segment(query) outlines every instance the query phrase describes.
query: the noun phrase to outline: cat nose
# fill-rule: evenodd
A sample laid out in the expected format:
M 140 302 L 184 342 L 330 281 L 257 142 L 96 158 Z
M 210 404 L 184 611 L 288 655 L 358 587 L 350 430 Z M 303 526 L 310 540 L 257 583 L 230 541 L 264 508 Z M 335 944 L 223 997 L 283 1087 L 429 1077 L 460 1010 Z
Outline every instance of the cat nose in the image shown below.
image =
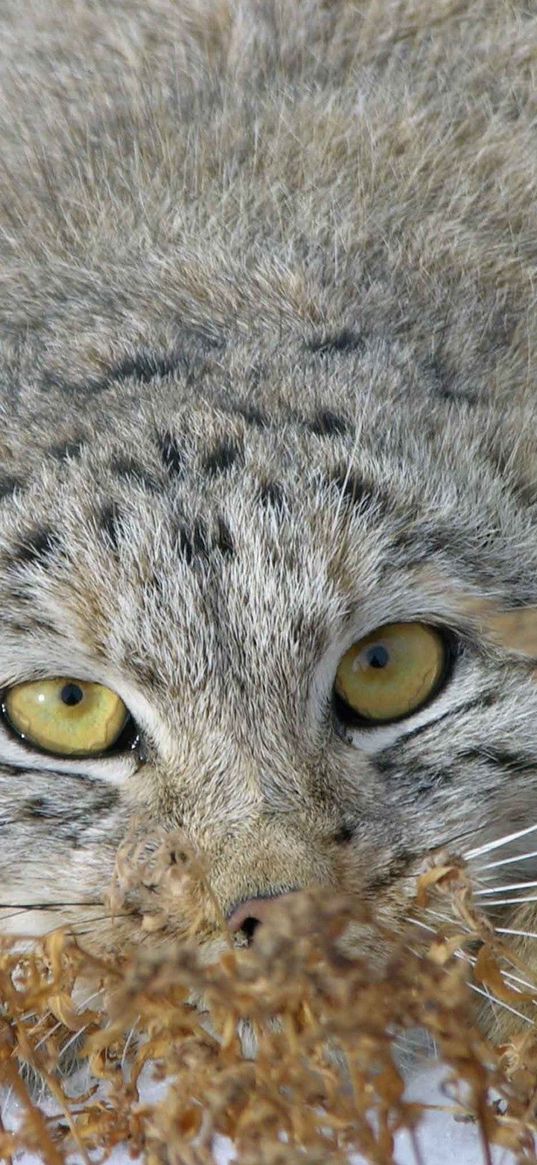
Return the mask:
M 232 933 L 241 934 L 246 937 L 248 945 L 251 945 L 255 933 L 258 927 L 267 919 L 275 904 L 280 904 L 285 899 L 290 897 L 292 893 L 287 892 L 264 897 L 255 897 L 244 901 L 234 908 L 228 917 L 228 925 Z

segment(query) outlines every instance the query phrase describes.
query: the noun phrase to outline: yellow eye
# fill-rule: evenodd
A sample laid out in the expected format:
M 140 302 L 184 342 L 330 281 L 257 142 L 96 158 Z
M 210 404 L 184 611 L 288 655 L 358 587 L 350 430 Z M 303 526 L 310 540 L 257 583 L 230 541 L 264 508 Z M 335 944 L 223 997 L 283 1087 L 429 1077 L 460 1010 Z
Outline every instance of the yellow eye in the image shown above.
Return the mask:
M 20 736 L 44 751 L 62 756 L 87 757 L 104 752 L 112 747 L 120 737 L 129 717 L 125 704 L 115 692 L 100 684 L 77 679 L 59 677 L 18 684 L 4 694 L 4 711 L 10 724 Z
M 343 712 L 350 713 L 351 719 L 362 719 L 371 723 L 383 723 L 403 718 L 418 710 L 438 689 L 446 673 L 448 650 L 440 631 L 421 623 L 394 623 L 382 627 L 353 645 L 341 659 L 336 673 L 335 692 Z

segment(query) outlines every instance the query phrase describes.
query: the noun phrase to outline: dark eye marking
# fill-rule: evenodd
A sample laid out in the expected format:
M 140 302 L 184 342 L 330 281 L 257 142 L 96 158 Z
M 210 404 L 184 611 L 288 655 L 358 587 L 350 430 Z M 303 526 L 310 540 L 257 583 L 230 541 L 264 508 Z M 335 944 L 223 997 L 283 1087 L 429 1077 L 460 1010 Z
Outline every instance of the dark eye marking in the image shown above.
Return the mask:
M 54 812 L 46 798 L 40 796 L 36 796 L 26 800 L 21 807 L 21 815 L 31 820 L 38 819 L 46 819 L 55 816 Z
M 517 774 L 537 774 L 537 755 L 533 756 L 528 754 L 512 752 L 506 749 L 489 745 L 465 750 L 458 755 L 461 760 L 470 761 L 480 760 L 499 768 L 505 772 Z
M 441 767 L 424 763 L 419 763 L 413 759 L 407 762 L 394 760 L 381 754 L 372 760 L 374 768 L 381 774 L 388 777 L 395 775 L 395 780 L 399 782 L 401 787 L 410 792 L 417 797 L 428 793 L 435 789 L 439 784 L 446 785 L 452 781 L 456 771 L 455 767 Z
M 401 749 L 417 737 L 430 733 L 434 734 L 437 725 L 448 720 L 459 718 L 467 713 L 476 709 L 492 706 L 497 698 L 495 693 L 486 693 L 455 707 L 448 709 L 435 718 L 408 731 L 402 731 L 395 744 L 389 746 L 381 751 L 376 755 L 374 763 L 378 770 L 385 773 L 395 772 L 401 764 Z
M 435 718 L 408 731 L 402 732 L 396 742 L 380 751 L 372 760 L 373 765 L 379 773 L 388 776 L 407 771 L 404 748 L 415 738 L 429 733 L 434 735 L 438 725 L 450 720 L 457 719 L 478 708 L 483 708 L 492 706 L 496 699 L 496 693 L 484 693 L 456 707 L 448 709 Z M 458 754 L 457 759 L 475 759 L 475 750 Z
M 153 474 L 131 458 L 123 457 L 118 457 L 113 459 L 111 466 L 112 471 L 119 479 L 138 484 L 145 487 L 153 492 L 159 490 L 159 483 Z
M 335 333 L 316 338 L 306 341 L 306 349 L 311 352 L 318 353 L 323 355 L 338 352 L 363 351 L 365 344 L 363 337 L 359 334 L 349 329 L 342 329 L 339 333 Z
M 12 551 L 10 557 L 15 564 L 30 564 L 44 562 L 52 556 L 61 546 L 61 541 L 58 534 L 54 530 L 44 527 L 39 527 L 22 537 Z
M 202 468 L 210 475 L 214 476 L 218 474 L 227 472 L 238 460 L 242 452 L 236 442 L 224 440 L 213 449 L 206 458 Z
M 321 436 L 335 436 L 345 434 L 349 432 L 349 424 L 345 418 L 327 409 L 318 411 L 308 424 L 309 429 L 315 434 Z
M 96 787 L 83 786 L 83 778 L 77 778 L 77 783 L 84 792 L 88 791 L 92 793 L 88 799 L 84 798 L 78 806 L 60 804 L 52 799 L 42 796 L 34 796 L 26 799 L 21 805 L 20 818 L 30 820 L 61 820 L 68 818 L 76 824 L 84 824 L 97 813 L 103 814 L 109 812 L 116 807 L 119 801 L 118 791 L 114 789 L 106 789 L 97 791 Z

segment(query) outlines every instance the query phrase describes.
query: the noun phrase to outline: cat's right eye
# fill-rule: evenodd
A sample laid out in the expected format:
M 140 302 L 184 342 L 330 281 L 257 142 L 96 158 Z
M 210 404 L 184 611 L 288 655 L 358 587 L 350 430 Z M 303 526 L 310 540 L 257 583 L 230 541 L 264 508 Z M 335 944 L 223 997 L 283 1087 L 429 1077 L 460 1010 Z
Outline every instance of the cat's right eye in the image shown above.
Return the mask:
M 109 752 L 121 741 L 131 719 L 127 707 L 116 692 L 98 683 L 64 677 L 57 677 L 17 684 L 3 692 L 2 713 L 9 725 L 20 738 L 44 752 L 61 757 L 87 758 Z
M 437 693 L 447 677 L 452 652 L 445 636 L 439 628 L 416 622 L 385 625 L 351 646 L 340 661 L 335 677 L 334 694 L 336 709 L 342 719 L 364 727 L 393 722 L 415 713 Z

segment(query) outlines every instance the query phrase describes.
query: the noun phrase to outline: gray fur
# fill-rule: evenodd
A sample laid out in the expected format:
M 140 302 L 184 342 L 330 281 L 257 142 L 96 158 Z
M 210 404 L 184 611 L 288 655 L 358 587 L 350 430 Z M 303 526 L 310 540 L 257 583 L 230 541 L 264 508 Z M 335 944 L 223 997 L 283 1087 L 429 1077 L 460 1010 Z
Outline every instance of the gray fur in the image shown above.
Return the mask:
M 532 65 L 537 51 L 537 13 L 533 4 L 437 3 L 244 1 L 5 0 L 1 18 L 1 276 L 0 685 L 57 673 L 96 679 L 118 688 L 141 728 L 144 748 L 115 759 L 55 762 L 17 744 L 0 722 L 0 875 L 4 929 L 38 931 L 92 912 L 59 903 L 101 902 L 113 869 L 115 850 L 133 815 L 168 830 L 181 825 L 202 851 L 223 913 L 246 896 L 314 883 L 354 889 L 400 919 L 411 873 L 430 849 L 465 836 L 494 837 L 532 821 L 537 763 L 537 690 L 526 666 L 486 647 L 475 626 L 457 615 L 456 594 L 484 594 L 504 606 L 537 603 L 534 351 L 537 345 L 534 285 L 537 230 L 535 111 Z M 352 642 L 384 623 L 414 618 L 445 625 L 465 642 L 448 684 L 426 709 L 395 726 L 348 734 L 334 719 L 330 698 L 337 661 Z M 102 922 L 92 940 L 109 945 L 132 936 Z

